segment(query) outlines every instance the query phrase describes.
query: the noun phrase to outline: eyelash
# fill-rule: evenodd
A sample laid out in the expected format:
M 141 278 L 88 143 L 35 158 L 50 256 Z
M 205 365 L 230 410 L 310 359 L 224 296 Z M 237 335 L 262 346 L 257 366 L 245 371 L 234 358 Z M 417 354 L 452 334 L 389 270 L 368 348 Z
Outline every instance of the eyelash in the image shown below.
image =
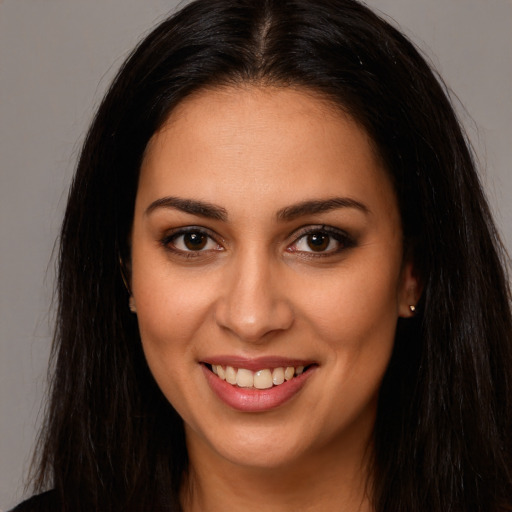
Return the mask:
M 328 226 L 323 225 L 319 226 L 309 226 L 300 230 L 296 236 L 294 241 L 287 250 L 292 253 L 299 253 L 302 257 L 313 258 L 330 257 L 338 254 L 345 250 L 355 246 L 355 240 L 345 232 L 339 229 Z M 326 251 L 304 251 L 293 249 L 293 246 L 297 246 L 301 240 L 314 235 L 321 235 L 329 237 L 328 246 L 334 241 L 338 244 L 336 248 Z
M 294 234 L 295 236 L 294 241 L 287 248 L 287 252 L 299 254 L 304 257 L 309 258 L 328 257 L 338 254 L 344 250 L 355 246 L 355 240 L 345 232 L 339 229 L 328 226 L 322 225 L 320 226 L 310 226 L 303 228 Z M 215 235 L 205 228 L 197 226 L 189 226 L 191 227 L 180 228 L 162 238 L 160 242 L 165 249 L 184 258 L 194 258 L 203 256 L 211 251 L 223 251 L 222 245 L 217 242 Z M 327 251 L 323 250 L 317 252 L 313 250 L 309 251 L 299 250 L 295 248 L 301 240 L 313 235 L 328 236 L 328 243 L 327 248 L 331 245 L 333 241 L 338 244 L 336 248 Z M 204 250 L 204 246 L 196 250 L 191 249 L 187 250 L 176 247 L 176 240 L 189 234 L 193 235 L 197 234 L 207 238 L 205 245 L 213 241 L 217 248 Z
M 211 250 L 218 251 L 223 250 L 221 244 L 218 243 L 215 237 L 210 231 L 198 226 L 192 226 L 188 227 L 180 228 L 165 236 L 161 241 L 162 246 L 167 250 L 182 257 L 189 258 L 204 256 L 204 253 Z M 198 250 L 187 250 L 176 248 L 176 240 L 187 235 L 188 234 L 193 235 L 198 234 L 207 238 L 206 245 L 212 240 L 220 249 Z

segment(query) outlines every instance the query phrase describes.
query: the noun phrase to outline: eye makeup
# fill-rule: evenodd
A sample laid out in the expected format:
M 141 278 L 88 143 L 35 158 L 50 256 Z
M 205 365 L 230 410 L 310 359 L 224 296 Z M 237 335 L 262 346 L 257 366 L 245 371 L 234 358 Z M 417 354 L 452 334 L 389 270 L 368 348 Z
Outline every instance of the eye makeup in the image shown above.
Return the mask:
M 224 247 L 216 241 L 218 236 L 206 228 L 198 226 L 185 226 L 173 230 L 165 235 L 160 241 L 165 250 L 175 255 L 187 258 L 205 257 L 205 253 L 211 254 L 212 251 L 223 251 Z
M 343 230 L 327 225 L 307 225 L 295 231 L 289 236 L 294 241 L 285 248 L 286 253 L 299 255 L 304 258 L 328 258 L 338 255 L 345 250 L 352 248 L 356 245 L 354 238 Z M 215 252 L 221 252 L 225 250 L 224 244 L 219 242 L 220 236 L 207 228 L 193 225 L 176 228 L 165 234 L 160 240 L 161 247 L 173 255 L 185 258 L 194 258 L 210 256 Z
M 290 253 L 300 253 L 305 256 L 310 257 L 327 257 L 339 254 L 339 253 L 356 245 L 354 238 L 341 229 L 325 225 L 316 225 L 311 226 L 305 226 L 294 233 L 295 241 L 286 249 Z

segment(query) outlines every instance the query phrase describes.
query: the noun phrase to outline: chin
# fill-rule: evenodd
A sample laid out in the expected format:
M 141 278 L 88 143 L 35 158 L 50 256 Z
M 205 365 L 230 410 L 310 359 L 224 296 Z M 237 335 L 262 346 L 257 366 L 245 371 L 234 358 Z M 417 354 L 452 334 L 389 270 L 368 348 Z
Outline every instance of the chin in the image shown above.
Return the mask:
M 299 431 L 291 432 L 283 426 L 270 426 L 264 423 L 264 419 L 260 417 L 260 424 L 252 428 L 241 427 L 227 431 L 221 436 L 215 436 L 215 433 L 209 432 L 207 436 L 203 437 L 203 449 L 210 450 L 231 464 L 249 469 L 279 469 L 295 464 L 304 457 L 306 449 L 304 436 Z M 186 427 L 187 438 L 192 436 L 197 438 L 197 434 Z

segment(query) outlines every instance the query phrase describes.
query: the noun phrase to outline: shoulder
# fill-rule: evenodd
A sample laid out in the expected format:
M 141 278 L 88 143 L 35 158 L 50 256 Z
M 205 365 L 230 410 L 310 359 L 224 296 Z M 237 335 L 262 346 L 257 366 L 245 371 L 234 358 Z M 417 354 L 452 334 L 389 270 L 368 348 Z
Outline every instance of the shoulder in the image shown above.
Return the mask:
M 60 508 L 56 491 L 47 491 L 47 492 L 37 495 L 23 502 L 9 512 L 59 512 Z

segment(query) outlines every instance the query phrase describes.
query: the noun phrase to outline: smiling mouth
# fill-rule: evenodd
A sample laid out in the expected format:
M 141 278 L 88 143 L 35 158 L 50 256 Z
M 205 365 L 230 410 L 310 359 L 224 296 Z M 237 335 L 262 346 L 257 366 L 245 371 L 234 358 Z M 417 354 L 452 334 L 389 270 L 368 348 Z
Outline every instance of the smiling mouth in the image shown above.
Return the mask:
M 235 387 L 264 390 L 279 386 L 301 375 L 309 370 L 315 365 L 311 364 L 306 366 L 291 366 L 261 369 L 254 372 L 245 368 L 236 368 L 232 366 L 226 366 L 214 364 L 206 364 L 204 365 L 220 379 L 227 382 Z

